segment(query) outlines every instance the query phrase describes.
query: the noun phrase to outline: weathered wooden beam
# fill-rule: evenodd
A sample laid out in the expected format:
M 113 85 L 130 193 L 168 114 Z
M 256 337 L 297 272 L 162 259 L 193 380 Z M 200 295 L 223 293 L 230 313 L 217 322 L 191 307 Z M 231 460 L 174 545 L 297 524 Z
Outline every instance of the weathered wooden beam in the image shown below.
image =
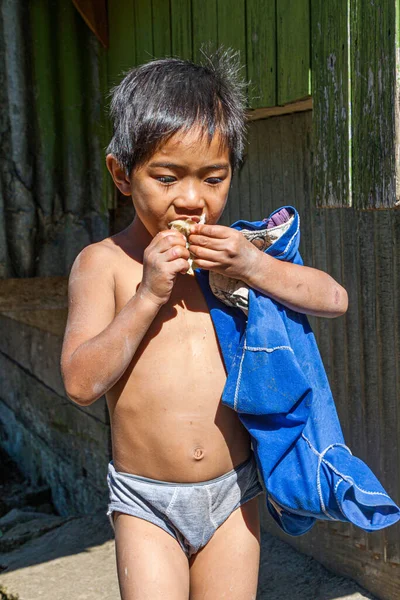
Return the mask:
M 312 110 L 313 106 L 313 101 L 311 97 L 301 100 L 297 102 L 289 103 L 283 106 L 275 106 L 264 108 L 249 109 L 247 112 L 247 120 L 252 121 L 288 114 L 310 110 Z

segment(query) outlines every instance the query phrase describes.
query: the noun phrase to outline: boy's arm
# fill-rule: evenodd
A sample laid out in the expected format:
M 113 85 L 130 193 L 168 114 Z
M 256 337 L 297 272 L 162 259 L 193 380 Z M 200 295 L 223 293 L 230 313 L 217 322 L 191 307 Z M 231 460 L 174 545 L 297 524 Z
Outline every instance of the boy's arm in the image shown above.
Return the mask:
M 279 260 L 259 250 L 237 230 L 219 225 L 196 225 L 193 229 L 193 233 L 189 236 L 190 250 L 199 267 L 215 271 L 223 275 L 242 280 L 250 287 L 257 290 L 280 303 L 297 312 L 324 317 L 336 317 L 346 313 L 348 305 L 347 291 L 328 274 L 320 270 Z
M 258 254 L 252 268 L 249 264 L 249 268 L 243 279 L 248 286 L 255 289 L 295 311 L 316 316 L 333 318 L 342 315 L 347 311 L 348 303 L 348 296 L 346 290 L 327 273 L 314 268 L 282 261 L 258 250 Z
M 115 318 L 114 281 L 112 262 L 112 251 L 98 244 L 94 244 L 83 249 L 75 260 L 70 273 L 68 289 L 68 318 L 64 338 L 61 359 L 61 370 L 67 395 L 74 402 L 81 405 L 89 405 L 106 393 L 122 376 L 160 307 L 139 292 L 131 298 Z

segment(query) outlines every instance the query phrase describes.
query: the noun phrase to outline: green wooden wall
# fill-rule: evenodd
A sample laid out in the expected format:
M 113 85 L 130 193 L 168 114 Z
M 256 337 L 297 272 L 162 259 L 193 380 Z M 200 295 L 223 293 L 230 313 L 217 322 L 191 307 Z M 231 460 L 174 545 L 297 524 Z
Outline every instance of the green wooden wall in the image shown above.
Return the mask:
M 326 207 L 343 206 L 365 209 L 394 208 L 400 200 L 399 143 L 400 106 L 399 101 L 400 69 L 399 38 L 399 0 L 387 0 L 383 2 L 359 0 L 311 0 L 312 90 L 314 112 L 313 123 L 313 135 L 315 142 L 314 168 L 315 198 L 317 205 Z
M 108 83 L 106 77 L 106 53 L 69 0 L 0 1 L 0 278 L 66 275 L 79 251 L 85 246 L 106 236 L 109 229 L 108 205 L 111 194 L 111 183 L 103 161 L 108 125 L 104 109 L 104 99 Z
M 285 104 L 307 97 L 310 93 L 310 0 L 169 0 L 113 0 L 109 5 L 110 46 L 108 53 L 108 80 L 110 85 L 120 81 L 123 72 L 134 66 L 155 58 L 167 56 L 176 56 L 198 60 L 202 43 L 212 43 L 216 46 L 221 44 L 239 50 L 244 69 L 244 76 L 250 81 L 249 94 L 249 104 L 251 108 L 268 107 Z

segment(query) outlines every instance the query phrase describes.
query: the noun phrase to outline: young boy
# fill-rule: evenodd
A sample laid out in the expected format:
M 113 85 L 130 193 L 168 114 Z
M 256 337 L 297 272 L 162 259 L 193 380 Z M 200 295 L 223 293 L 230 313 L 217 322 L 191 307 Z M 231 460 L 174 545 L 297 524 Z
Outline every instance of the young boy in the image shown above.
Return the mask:
M 107 477 L 110 495 L 108 514 L 115 531 L 118 576 L 122 600 L 166 599 L 190 600 L 248 600 L 256 598 L 260 550 L 260 528 L 257 496 L 262 493 L 249 434 L 233 411 L 220 402 L 226 374 L 207 305 L 194 276 L 188 275 L 189 255 L 184 234 L 168 227 L 171 221 L 191 219 L 196 222 L 189 237 L 190 251 L 198 267 L 234 277 L 298 312 L 329 317 L 341 316 L 347 309 L 346 291 L 325 272 L 277 260 L 259 250 L 237 230 L 217 225 L 227 200 L 232 174 L 242 158 L 245 124 L 245 103 L 235 54 L 219 52 L 203 66 L 176 59 L 157 60 L 131 70 L 113 91 L 111 111 L 115 129 L 106 160 L 110 174 L 121 193 L 132 198 L 136 213 L 133 222 L 123 231 L 83 249 L 74 261 L 69 280 L 69 311 L 61 362 L 66 392 L 73 402 L 87 407 L 106 393 L 112 432 L 112 456 Z

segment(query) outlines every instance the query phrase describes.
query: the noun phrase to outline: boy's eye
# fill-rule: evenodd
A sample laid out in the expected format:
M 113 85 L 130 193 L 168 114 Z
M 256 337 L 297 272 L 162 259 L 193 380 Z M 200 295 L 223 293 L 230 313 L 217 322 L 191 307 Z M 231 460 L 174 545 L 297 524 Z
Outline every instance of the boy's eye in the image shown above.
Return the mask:
M 158 179 L 156 180 L 165 185 L 171 184 L 175 182 L 177 180 L 176 177 L 170 176 L 159 176 L 155 178 Z M 222 182 L 224 178 L 216 177 L 211 177 L 204 180 L 208 183 L 212 185 L 216 185 Z
M 157 180 L 164 184 L 168 184 L 173 183 L 176 179 L 175 177 L 169 176 L 159 176 L 161 177 L 156 177 Z
M 207 183 L 215 185 L 222 182 L 224 180 L 221 178 L 216 177 L 212 177 L 207 179 L 206 180 Z

